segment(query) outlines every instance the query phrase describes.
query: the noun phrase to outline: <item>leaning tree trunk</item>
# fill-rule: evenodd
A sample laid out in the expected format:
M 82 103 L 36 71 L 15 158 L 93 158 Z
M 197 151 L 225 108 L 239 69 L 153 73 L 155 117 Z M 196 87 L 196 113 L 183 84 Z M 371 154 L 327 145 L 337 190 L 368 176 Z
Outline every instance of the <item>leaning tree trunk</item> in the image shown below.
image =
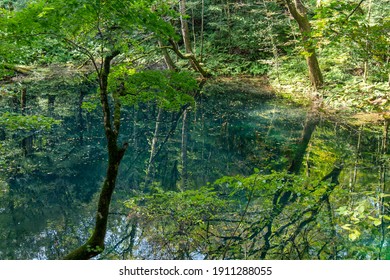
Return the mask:
M 172 71 L 177 71 L 177 68 L 174 62 L 168 52 L 166 48 L 164 48 L 164 46 L 161 40 L 158 40 L 158 44 L 162 51 L 165 63 L 168 69 Z
M 321 72 L 316 54 L 315 47 L 312 41 L 311 34 L 311 26 L 306 13 L 306 9 L 300 0 L 294 0 L 296 1 L 289 0 L 285 0 L 286 3 L 291 14 L 298 24 L 301 33 L 304 46 L 304 49 L 306 53 L 306 60 L 308 67 L 309 72 L 309 76 L 311 83 L 316 90 L 321 87 L 323 83 L 323 77 Z
M 303 160 L 310 142 L 313 133 L 319 122 L 319 120 L 318 116 L 316 112 L 313 111 L 308 113 L 301 136 L 300 140 L 299 138 L 299 143 L 297 143 L 297 149 L 295 154 L 288 169 L 288 172 L 292 174 L 299 174 L 300 171 L 302 166 Z
M 103 68 L 99 75 L 100 98 L 104 117 L 104 128 L 107 141 L 108 159 L 108 165 L 106 175 L 99 198 L 94 230 L 87 242 L 67 255 L 64 259 L 77 259 L 75 260 L 89 259 L 103 252 L 105 246 L 104 241 L 106 235 L 109 209 L 112 195 L 114 191 L 120 163 L 124 155 L 127 148 L 127 143 L 124 144 L 123 147 L 119 147 L 117 143 L 120 125 L 120 104 L 116 95 L 120 92 L 114 93 L 114 103 L 113 122 L 111 122 L 111 117 L 110 108 L 108 100 L 108 78 L 110 71 L 110 64 L 113 58 L 117 56 L 120 52 L 114 52 L 106 57 L 105 56 Z

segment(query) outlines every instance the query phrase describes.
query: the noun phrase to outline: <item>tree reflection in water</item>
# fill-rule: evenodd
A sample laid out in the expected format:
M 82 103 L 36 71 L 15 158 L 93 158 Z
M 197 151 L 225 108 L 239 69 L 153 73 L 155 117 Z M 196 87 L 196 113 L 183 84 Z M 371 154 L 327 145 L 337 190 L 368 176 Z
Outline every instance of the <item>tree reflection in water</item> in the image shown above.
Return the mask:
M 388 122 L 381 126 L 353 126 L 324 119 L 318 115 L 282 102 L 268 99 L 262 94 L 247 93 L 210 86 L 205 89 L 206 94 L 183 115 L 159 109 L 152 102 L 124 109 L 122 129 L 129 138 L 129 149 L 123 160 L 111 209 L 106 251 L 98 258 L 111 259 L 379 259 L 390 259 L 388 231 L 390 216 L 386 171 L 389 165 L 388 154 Z M 91 100 L 96 89 L 86 84 L 58 88 L 55 84 L 50 87 L 44 84 L 27 87 L 27 114 L 35 112 L 61 120 L 61 124 L 45 130 L 1 130 L 0 259 L 58 259 L 85 241 L 94 222 L 96 194 L 103 179 L 106 162 L 104 133 L 101 128 L 99 110 L 87 110 L 83 102 Z M 11 100 L 2 99 L 3 110 L 19 110 Z M 29 136 L 29 153 L 23 142 Z M 50 92 L 62 91 L 52 99 Z

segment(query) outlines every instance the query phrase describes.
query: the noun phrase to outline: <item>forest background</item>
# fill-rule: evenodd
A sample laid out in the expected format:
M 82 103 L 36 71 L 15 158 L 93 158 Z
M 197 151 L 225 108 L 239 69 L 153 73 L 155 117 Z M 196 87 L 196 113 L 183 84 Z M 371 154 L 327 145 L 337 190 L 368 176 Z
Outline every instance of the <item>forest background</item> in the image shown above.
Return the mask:
M 382 154 L 386 154 L 389 116 L 389 20 L 390 4 L 389 0 L 334 1 L 330 0 L 304 1 L 226 0 L 172 1 L 168 0 L 114 1 L 95 0 L 67 1 L 0 1 L 0 63 L 1 95 L 20 100 L 20 113 L 4 112 L 1 118 L 0 140 L 5 141 L 22 130 L 50 129 L 60 122 L 49 116 L 27 115 L 25 82 L 42 79 L 49 83 L 59 77 L 72 80 L 74 84 L 91 83 L 97 87 L 97 94 L 87 100 L 81 100 L 82 108 L 88 111 L 100 110 L 107 146 L 108 162 L 107 171 L 97 203 L 98 207 L 91 236 L 79 247 L 68 254 L 61 252 L 60 258 L 85 259 L 95 257 L 104 251 L 110 205 L 115 188 L 120 164 L 129 146 L 120 133 L 124 108 L 151 101 L 155 106 L 155 136 L 165 111 L 172 113 L 173 119 L 182 119 L 182 131 L 186 130 L 186 119 L 194 103 L 207 87 L 224 87 L 251 90 L 259 88 L 336 118 L 355 113 L 358 125 L 371 122 L 384 124 L 383 134 L 387 136 L 381 147 Z M 183 135 L 181 142 L 180 183 L 167 193 L 152 183 L 153 163 L 159 151 L 157 136 L 151 138 L 148 151 L 150 155 L 144 171 L 143 191 L 124 203 L 129 212 L 139 213 L 133 217 L 128 237 L 130 247 L 134 246 L 135 228 L 142 227 L 152 235 L 158 249 L 164 244 L 159 233 L 154 232 L 158 223 L 174 214 L 178 223 L 166 226 L 164 235 L 180 241 L 168 256 L 176 258 L 188 258 L 202 242 L 208 246 L 206 255 L 210 258 L 257 258 L 278 257 L 295 248 L 292 258 L 337 258 L 339 250 L 323 249 L 331 243 L 326 237 L 328 233 L 336 238 L 331 225 L 316 244 L 314 252 L 308 250 L 303 232 L 321 213 L 317 203 L 327 203 L 342 169 L 342 164 L 334 164 L 330 170 L 319 174 L 314 185 L 322 187 L 307 209 L 294 212 L 295 225 L 277 219 L 308 190 L 302 190 L 302 160 L 308 144 L 302 139 L 303 148 L 298 149 L 284 172 L 266 174 L 267 187 L 258 183 L 258 168 L 254 175 L 240 178 L 222 177 L 216 183 L 219 187 L 207 187 L 196 191 L 187 186 L 186 139 Z M 367 214 L 360 204 L 345 208 L 337 207 L 341 217 L 361 217 L 354 226 L 346 222 L 342 224 L 350 242 L 357 239 L 365 232 L 356 226 L 364 218 L 380 228 L 382 234 L 379 250 L 364 252 L 371 257 L 386 258 L 386 230 L 388 222 L 386 192 L 382 185 L 380 199 L 381 209 L 378 215 Z M 239 202 L 245 201 L 243 209 L 231 222 L 232 226 L 220 227 L 214 235 L 210 224 L 226 219 L 219 216 L 221 212 L 231 210 Z M 249 213 L 251 202 L 268 197 L 264 204 L 270 214 L 263 217 L 259 225 Z M 226 184 L 234 189 L 222 191 L 239 196 L 235 201 L 222 201 L 220 192 Z M 2 144 L 2 166 L 9 166 L 9 158 L 16 156 Z M 310 137 L 317 122 L 308 121 L 304 135 Z M 24 138 L 22 153 L 28 154 L 31 144 Z M 163 212 L 160 208 L 167 209 L 177 207 L 181 209 L 173 214 Z M 186 234 L 190 235 L 192 240 L 189 245 L 180 238 Z M 283 184 L 286 188 L 278 189 L 278 184 Z M 322 185 L 330 179 L 331 185 Z M 289 237 L 280 238 L 282 233 Z

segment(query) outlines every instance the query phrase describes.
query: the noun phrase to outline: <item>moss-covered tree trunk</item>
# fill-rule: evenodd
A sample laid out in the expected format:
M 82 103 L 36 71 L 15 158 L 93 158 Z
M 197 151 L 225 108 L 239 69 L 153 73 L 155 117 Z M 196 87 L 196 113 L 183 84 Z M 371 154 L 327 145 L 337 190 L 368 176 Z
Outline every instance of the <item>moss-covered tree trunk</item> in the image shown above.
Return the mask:
M 169 70 L 173 71 L 177 71 L 177 68 L 174 62 L 168 52 L 166 48 L 164 48 L 164 46 L 161 40 L 160 41 L 159 39 L 158 44 L 161 49 L 164 59 L 166 65 Z
M 305 52 L 306 60 L 308 67 L 309 72 L 309 76 L 311 83 L 316 90 L 321 87 L 323 83 L 323 77 L 319 65 L 314 44 L 313 44 L 311 36 L 311 26 L 306 13 L 306 9 L 300 0 L 294 0 L 296 1 L 289 0 L 285 0 L 286 3 L 291 14 L 298 24 L 302 37 Z
M 99 74 L 99 78 L 100 98 L 103 112 L 104 120 L 103 119 L 105 133 L 107 141 L 108 159 L 108 163 L 106 175 L 99 198 L 95 225 L 93 233 L 86 243 L 67 255 L 64 259 L 74 259 L 78 260 L 89 259 L 101 253 L 105 249 L 104 240 L 106 235 L 109 209 L 112 195 L 114 191 L 120 163 L 127 148 L 127 143 L 124 144 L 123 147 L 119 147 L 117 143 L 120 125 L 120 105 L 118 99 L 114 97 L 114 102 L 113 123 L 111 120 L 110 106 L 108 100 L 108 78 L 110 71 L 110 65 L 113 58 L 119 54 L 119 52 L 113 52 L 113 53 L 105 57 L 102 71 Z

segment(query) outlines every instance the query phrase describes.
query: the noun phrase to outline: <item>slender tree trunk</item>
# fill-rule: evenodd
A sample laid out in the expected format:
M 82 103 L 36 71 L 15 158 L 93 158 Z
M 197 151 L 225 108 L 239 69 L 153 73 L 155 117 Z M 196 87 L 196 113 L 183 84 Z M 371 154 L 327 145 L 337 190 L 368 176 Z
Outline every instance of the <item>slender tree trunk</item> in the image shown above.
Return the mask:
M 291 14 L 298 24 L 301 33 L 304 46 L 305 54 L 309 72 L 309 77 L 312 85 L 316 90 L 320 88 L 323 84 L 323 77 L 319 65 L 314 44 L 311 37 L 311 26 L 306 13 L 306 9 L 300 0 L 294 0 L 296 1 L 289 0 L 285 0 L 286 3 Z
M 84 141 L 83 135 L 85 127 L 85 125 L 82 112 L 82 106 L 84 97 L 84 93 L 85 92 L 81 91 L 80 92 L 78 103 L 78 109 L 77 124 L 79 136 L 79 144 L 82 145 Z
M 148 165 L 145 178 L 145 186 L 146 188 L 149 183 L 151 178 L 151 176 L 153 169 L 153 165 L 157 152 L 157 147 L 158 139 L 160 132 L 160 125 L 161 125 L 163 109 L 159 106 L 156 120 L 155 129 L 151 145 L 149 161 L 148 160 Z
M 179 3 L 180 19 L 181 23 L 181 27 L 182 35 L 184 43 L 186 53 L 192 53 L 192 48 L 190 38 L 189 30 L 187 21 L 185 17 L 186 17 L 186 1 L 184 0 L 180 0 Z
M 138 227 L 138 221 L 135 219 L 132 223 L 131 227 L 130 236 L 130 243 L 126 251 L 130 253 L 129 254 L 130 259 L 133 259 L 134 255 L 133 251 L 134 251 L 135 244 L 136 240 L 136 235 Z
M 132 125 L 133 127 L 131 139 L 131 144 L 133 152 L 131 155 L 131 162 L 133 162 L 132 166 L 130 168 L 129 172 L 132 174 L 130 187 L 135 188 L 139 188 L 139 173 L 137 167 L 136 161 L 138 157 L 139 150 L 138 135 L 139 132 L 138 127 L 138 115 L 139 111 L 133 105 L 132 110 L 133 121 Z
M 389 129 L 390 121 L 389 119 L 385 119 L 384 124 L 383 134 L 381 146 L 381 153 L 380 176 L 380 185 L 381 189 L 380 192 L 384 194 L 387 193 L 386 183 L 387 179 L 387 164 L 385 159 L 384 159 L 388 152 L 388 147 L 387 145 Z M 378 260 L 383 259 L 383 249 L 386 243 L 387 228 L 388 224 L 383 216 L 389 214 L 386 211 L 386 203 L 385 198 L 383 195 L 380 199 L 379 204 L 380 209 L 379 214 L 381 218 L 381 222 L 380 229 L 381 237 L 378 256 Z
M 350 188 L 350 193 L 352 193 L 355 191 L 355 187 L 357 179 L 359 162 L 360 153 L 361 145 L 361 139 L 363 130 L 363 126 L 361 126 L 358 133 L 358 138 L 357 143 L 355 160 L 354 165 L 353 174 L 351 179 Z M 351 206 L 353 207 L 353 203 Z
M 267 14 L 267 33 L 270 39 L 271 44 L 272 48 L 273 56 L 274 54 L 276 72 L 278 83 L 279 85 L 280 83 L 279 62 L 279 58 L 278 51 L 275 41 L 274 36 L 272 30 L 272 20 Z M 263 2 L 262 2 L 266 12 L 268 14 L 267 6 L 265 1 L 263 0 Z
M 55 100 L 56 96 L 54 95 L 48 95 L 48 115 L 52 117 L 54 114 L 55 104 Z
M 29 155 L 32 151 L 33 147 L 33 135 L 30 135 L 22 139 L 22 141 L 21 145 L 23 150 L 24 156 L 25 156 Z M 24 115 L 26 114 L 27 100 L 27 89 L 25 88 L 23 88 L 21 93 L 20 102 L 21 110 L 21 114 Z
M 205 77 L 209 76 L 208 75 L 199 64 L 193 51 L 191 44 L 190 35 L 187 20 L 184 18 L 188 15 L 186 15 L 186 0 L 180 0 L 179 2 L 179 6 L 181 25 L 182 36 L 184 43 L 186 55 L 190 57 L 189 62 L 192 68 L 199 72 Z
M 331 230 L 331 237 L 333 242 L 331 244 L 330 255 L 330 259 L 335 260 L 337 259 L 337 245 L 336 240 L 337 236 L 336 227 L 334 220 L 334 212 L 331 204 L 329 200 L 329 197 L 327 197 L 326 202 L 327 206 L 328 216 L 329 221 Z
M 32 135 L 25 137 L 22 141 L 22 145 L 24 156 L 26 156 L 32 153 L 33 147 L 33 135 Z
M 182 165 L 181 180 L 181 184 L 182 190 L 185 190 L 187 186 L 188 177 L 187 166 L 187 156 L 188 130 L 188 109 L 185 109 L 183 113 L 182 122 L 182 135 L 181 156 Z
M 363 82 L 366 83 L 368 77 L 369 69 L 369 64 L 368 60 L 370 51 L 370 42 L 369 37 L 370 29 L 370 25 L 372 10 L 372 2 L 373 1 L 369 0 L 368 5 L 367 23 L 366 32 L 366 52 L 364 60 L 364 65 Z
M 20 100 L 21 110 L 21 114 L 24 115 L 25 115 L 26 111 L 27 99 L 27 89 L 24 87 L 22 90 Z
M 89 259 L 103 252 L 105 246 L 104 241 L 107 230 L 108 216 L 112 195 L 114 191 L 120 163 L 129 144 L 125 143 L 122 148 L 118 146 L 117 141 L 120 125 L 120 105 L 114 93 L 114 102 L 113 123 L 111 119 L 110 107 L 108 99 L 108 78 L 110 71 L 110 66 L 112 59 L 119 55 L 119 51 L 114 51 L 113 53 L 105 57 L 103 64 L 103 68 L 99 75 L 100 99 L 102 107 L 104 128 L 107 141 L 108 159 L 108 164 L 105 178 L 98 201 L 98 205 L 94 230 L 87 242 L 67 255 L 64 259 L 75 259 L 80 260 L 85 259 Z
M 302 132 L 301 139 L 300 139 L 298 144 L 298 148 L 290 165 L 289 170 L 288 168 L 289 173 L 295 174 L 299 174 L 300 170 L 302 166 L 303 160 L 305 154 L 313 133 L 319 121 L 318 117 L 315 112 L 309 112 Z
M 203 60 L 203 56 L 204 40 L 204 0 L 202 0 L 201 5 L 202 5 L 201 10 L 201 27 L 200 50 L 200 62 L 204 61 Z
M 168 52 L 166 48 L 164 48 L 163 44 L 160 39 L 158 42 L 158 44 L 163 54 L 164 60 L 166 65 L 169 70 L 173 71 L 177 71 L 177 68 L 174 62 Z
M 195 53 L 196 53 L 197 47 L 197 43 L 195 29 L 195 21 L 194 10 L 192 7 L 191 12 L 192 22 L 192 26 L 191 30 L 192 28 L 193 42 L 193 48 Z
M 229 48 L 232 48 L 232 25 L 230 9 L 230 4 L 229 0 L 227 0 L 226 3 L 226 10 L 225 8 L 227 22 L 228 32 L 228 40 Z

